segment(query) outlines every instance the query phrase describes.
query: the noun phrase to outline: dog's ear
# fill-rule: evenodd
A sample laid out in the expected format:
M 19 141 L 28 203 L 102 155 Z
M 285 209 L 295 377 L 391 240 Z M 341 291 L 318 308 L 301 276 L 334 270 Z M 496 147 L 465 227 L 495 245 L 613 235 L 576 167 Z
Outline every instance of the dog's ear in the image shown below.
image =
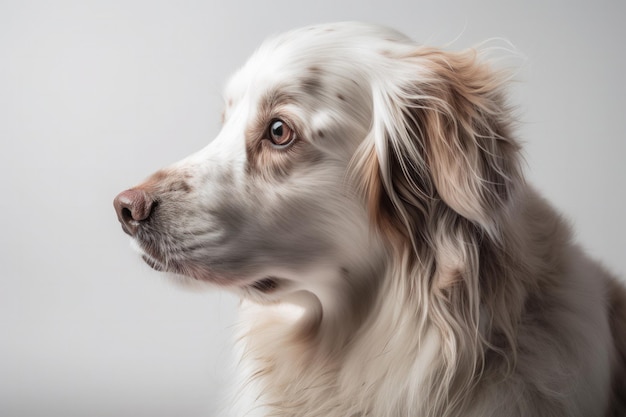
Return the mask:
M 479 60 L 474 50 L 457 53 L 421 48 L 408 55 L 387 58 L 394 60 L 391 77 L 373 82 L 373 120 L 370 134 L 362 146 L 357 157 L 361 180 L 373 219 L 384 229 L 392 228 L 413 235 L 422 225 L 416 223 L 429 221 L 436 206 L 442 202 L 456 213 L 472 222 L 490 234 L 497 234 L 498 219 L 514 193 L 516 184 L 522 181 L 519 164 L 519 146 L 513 138 L 511 130 L 512 116 L 503 96 L 504 77 Z

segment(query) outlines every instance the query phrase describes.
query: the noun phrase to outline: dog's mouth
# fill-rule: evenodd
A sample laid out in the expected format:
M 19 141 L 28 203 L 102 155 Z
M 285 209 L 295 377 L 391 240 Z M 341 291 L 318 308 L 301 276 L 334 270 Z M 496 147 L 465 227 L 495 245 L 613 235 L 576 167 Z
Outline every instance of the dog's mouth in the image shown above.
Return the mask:
M 272 277 L 269 277 L 262 279 L 251 284 L 250 287 L 258 291 L 265 293 L 269 293 L 273 292 L 278 289 L 279 285 L 279 279 Z
M 290 284 L 289 280 L 272 276 L 267 276 L 252 282 L 248 281 L 248 283 L 242 286 L 239 286 L 240 293 L 245 298 L 253 300 L 260 303 L 272 303 L 276 301 L 282 296 L 291 292 L 293 288 Z

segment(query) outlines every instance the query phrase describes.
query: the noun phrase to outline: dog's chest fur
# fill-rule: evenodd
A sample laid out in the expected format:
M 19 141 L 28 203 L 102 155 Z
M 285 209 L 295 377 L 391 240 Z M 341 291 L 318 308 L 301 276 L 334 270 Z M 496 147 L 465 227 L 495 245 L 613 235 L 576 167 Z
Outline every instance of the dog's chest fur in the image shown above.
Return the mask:
M 424 403 L 417 397 L 429 395 L 427 383 L 440 365 L 438 355 L 441 348 L 438 336 L 431 327 L 421 330 L 394 311 L 393 305 L 386 304 L 347 341 L 343 349 L 331 350 L 321 342 L 333 337 L 331 328 L 317 329 L 323 333 L 307 333 L 307 317 L 301 316 L 297 307 L 278 305 L 271 308 L 246 302 L 241 309 L 242 321 L 248 326 L 242 330 L 242 364 L 247 373 L 244 387 L 255 411 L 250 415 L 269 416 L 308 416 L 351 417 L 413 415 Z

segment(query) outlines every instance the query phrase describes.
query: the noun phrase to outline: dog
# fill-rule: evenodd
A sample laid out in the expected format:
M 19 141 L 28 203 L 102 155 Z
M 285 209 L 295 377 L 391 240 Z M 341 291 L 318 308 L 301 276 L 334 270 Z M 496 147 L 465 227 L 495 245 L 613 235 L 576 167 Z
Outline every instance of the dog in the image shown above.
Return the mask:
M 374 25 L 350 22 L 311 26 L 268 39 L 227 84 L 222 130 L 206 148 L 152 175 L 145 182 L 118 195 L 113 203 L 122 226 L 152 268 L 236 292 L 241 298 L 241 338 L 243 389 L 253 390 L 251 409 L 234 415 L 319 417 L 626 416 L 626 292 L 621 283 L 573 243 L 569 225 L 524 179 L 513 113 L 506 96 L 507 72 L 498 69 L 476 49 L 455 52 L 419 45 L 397 31 Z

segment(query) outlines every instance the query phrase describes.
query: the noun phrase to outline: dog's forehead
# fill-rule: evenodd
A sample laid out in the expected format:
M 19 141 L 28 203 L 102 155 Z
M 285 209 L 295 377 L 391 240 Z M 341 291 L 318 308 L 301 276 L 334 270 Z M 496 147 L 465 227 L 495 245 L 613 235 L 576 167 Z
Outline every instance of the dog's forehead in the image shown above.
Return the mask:
M 284 84 L 286 80 L 307 77 L 311 72 L 330 71 L 356 71 L 363 60 L 371 53 L 378 52 L 391 44 L 405 43 L 410 40 L 404 35 L 394 30 L 382 26 L 352 22 L 342 22 L 307 27 L 295 30 L 270 38 L 263 43 L 240 70 L 230 79 L 226 89 L 226 96 L 232 100 L 237 100 L 253 87 L 258 91 L 260 86 L 268 87 L 279 83 Z

